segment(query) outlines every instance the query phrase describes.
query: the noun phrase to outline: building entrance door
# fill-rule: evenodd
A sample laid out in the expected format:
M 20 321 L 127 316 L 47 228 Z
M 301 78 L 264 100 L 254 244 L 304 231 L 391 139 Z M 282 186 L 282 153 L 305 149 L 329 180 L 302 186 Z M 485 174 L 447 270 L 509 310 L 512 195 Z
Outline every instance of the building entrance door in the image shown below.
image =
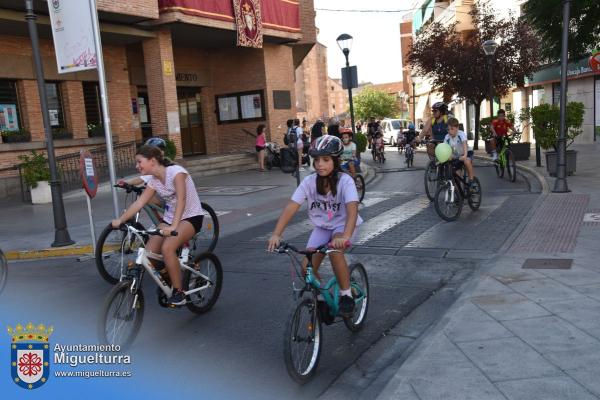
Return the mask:
M 181 133 L 182 151 L 184 156 L 199 154 L 206 154 L 206 147 L 201 110 L 200 95 L 200 88 L 178 88 L 178 94 L 179 116 Z

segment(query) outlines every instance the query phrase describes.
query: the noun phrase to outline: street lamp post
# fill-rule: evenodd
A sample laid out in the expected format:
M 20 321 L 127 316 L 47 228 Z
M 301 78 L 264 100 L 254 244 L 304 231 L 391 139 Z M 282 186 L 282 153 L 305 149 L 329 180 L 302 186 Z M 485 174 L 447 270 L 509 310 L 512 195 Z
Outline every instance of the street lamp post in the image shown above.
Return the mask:
M 561 71 L 560 114 L 560 119 L 559 136 L 557 142 L 557 173 L 553 192 L 563 193 L 571 191 L 567 187 L 566 170 L 566 114 L 567 92 L 567 75 L 568 53 L 569 20 L 570 16 L 570 6 L 571 0 L 563 0 L 563 15 L 562 38 Z
M 347 81 L 350 111 L 352 130 L 353 134 L 356 134 L 356 130 L 355 125 L 353 103 L 352 92 L 352 88 L 350 76 L 349 54 L 352 45 L 353 37 L 348 34 L 340 34 L 336 40 L 339 47 L 342 51 L 345 57 L 346 63 L 346 77 Z
M 493 80 L 493 57 L 497 49 L 498 45 L 496 41 L 492 40 L 486 40 L 482 46 L 487 58 L 488 64 L 489 79 L 489 83 L 490 121 L 493 119 L 493 99 L 494 95 Z M 478 140 L 475 140 L 474 149 L 478 149 Z M 476 139 L 480 138 L 476 132 Z
M 416 128 L 416 100 L 415 102 L 416 96 L 416 84 L 414 80 L 415 76 L 411 76 L 412 88 L 412 99 L 413 103 L 412 116 L 412 121 Z

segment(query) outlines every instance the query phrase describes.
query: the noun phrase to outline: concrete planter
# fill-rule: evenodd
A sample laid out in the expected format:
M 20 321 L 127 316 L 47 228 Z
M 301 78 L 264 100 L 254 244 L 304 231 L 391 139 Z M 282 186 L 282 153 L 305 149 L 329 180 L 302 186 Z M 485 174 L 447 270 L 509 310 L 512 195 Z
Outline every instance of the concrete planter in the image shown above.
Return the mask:
M 51 191 L 48 181 L 39 181 L 36 188 L 31 188 L 31 198 L 32 204 L 47 204 L 52 202 Z
M 550 176 L 555 177 L 557 173 L 558 163 L 558 157 L 557 152 L 553 151 L 545 152 L 546 160 L 546 164 L 547 170 Z M 566 154 L 567 164 L 566 169 L 567 175 L 571 176 L 576 170 L 577 151 L 573 150 L 567 150 Z
M 530 153 L 531 143 L 527 142 L 522 142 L 518 143 L 511 143 L 510 147 L 513 154 L 515 158 L 515 161 L 519 161 L 528 160 L 530 157 Z

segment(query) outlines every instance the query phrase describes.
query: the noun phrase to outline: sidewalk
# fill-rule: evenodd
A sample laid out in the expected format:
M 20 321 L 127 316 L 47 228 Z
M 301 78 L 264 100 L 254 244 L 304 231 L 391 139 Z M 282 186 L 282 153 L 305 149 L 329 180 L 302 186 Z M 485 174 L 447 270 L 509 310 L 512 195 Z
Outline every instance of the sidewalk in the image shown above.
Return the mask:
M 82 190 L 63 194 L 63 199 L 67 221 L 67 228 L 71 238 L 77 243 L 70 246 L 51 248 L 51 244 L 54 239 L 54 227 L 52 204 L 34 205 L 22 202 L 18 200 L 1 202 L 0 224 L 2 228 L 0 238 L 0 247 L 9 260 L 26 259 L 92 254 L 93 249 L 85 196 Z M 200 191 L 201 200 L 211 204 L 217 213 L 227 210 L 227 215 L 220 217 L 220 237 L 248 228 L 253 224 L 276 218 L 282 209 L 264 206 L 274 202 L 279 202 L 288 199 L 296 184 L 295 178 L 283 173 L 278 168 L 263 173 L 253 170 L 203 177 L 192 177 Z M 92 206 L 96 238 L 113 217 L 112 200 L 109 183 L 103 183 L 99 188 L 97 196 L 92 200 Z M 227 196 L 223 195 L 213 196 L 203 193 L 202 189 L 213 187 L 227 187 L 230 186 L 262 186 L 267 189 L 240 195 Z M 375 177 L 374 169 L 365 165 L 363 173 L 368 183 Z M 240 215 L 245 216 L 244 220 L 227 224 L 227 220 Z M 120 207 L 124 207 L 124 193 L 119 194 Z M 301 177 L 312 172 L 309 168 Z M 279 190 L 275 187 L 285 187 L 287 190 Z
M 462 288 L 462 294 L 440 321 L 429 328 L 380 394 L 378 399 L 426 400 L 433 399 L 600 399 L 600 318 L 600 266 L 597 261 L 600 236 L 600 218 L 596 220 L 585 214 L 600 213 L 600 160 L 598 156 L 599 144 L 571 146 L 578 151 L 577 173 L 567 179 L 571 193 L 544 193 L 530 214 L 516 231 L 513 242 L 506 243 L 500 255 L 483 265 L 478 275 Z M 547 182 L 551 190 L 555 180 L 546 175 L 545 167 L 535 167 L 535 153 L 531 159 L 521 164 L 538 172 Z

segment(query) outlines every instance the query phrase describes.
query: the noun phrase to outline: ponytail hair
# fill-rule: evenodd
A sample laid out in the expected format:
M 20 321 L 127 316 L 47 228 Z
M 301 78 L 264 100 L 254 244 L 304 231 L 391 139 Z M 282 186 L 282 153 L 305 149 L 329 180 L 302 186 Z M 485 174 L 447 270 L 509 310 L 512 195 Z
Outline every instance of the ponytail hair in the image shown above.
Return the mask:
M 147 145 L 143 145 L 137 151 L 136 155 L 140 155 L 147 159 L 151 159 L 153 158 L 161 165 L 167 167 L 175 164 L 169 159 L 164 157 L 163 153 L 158 147 L 154 146 Z

